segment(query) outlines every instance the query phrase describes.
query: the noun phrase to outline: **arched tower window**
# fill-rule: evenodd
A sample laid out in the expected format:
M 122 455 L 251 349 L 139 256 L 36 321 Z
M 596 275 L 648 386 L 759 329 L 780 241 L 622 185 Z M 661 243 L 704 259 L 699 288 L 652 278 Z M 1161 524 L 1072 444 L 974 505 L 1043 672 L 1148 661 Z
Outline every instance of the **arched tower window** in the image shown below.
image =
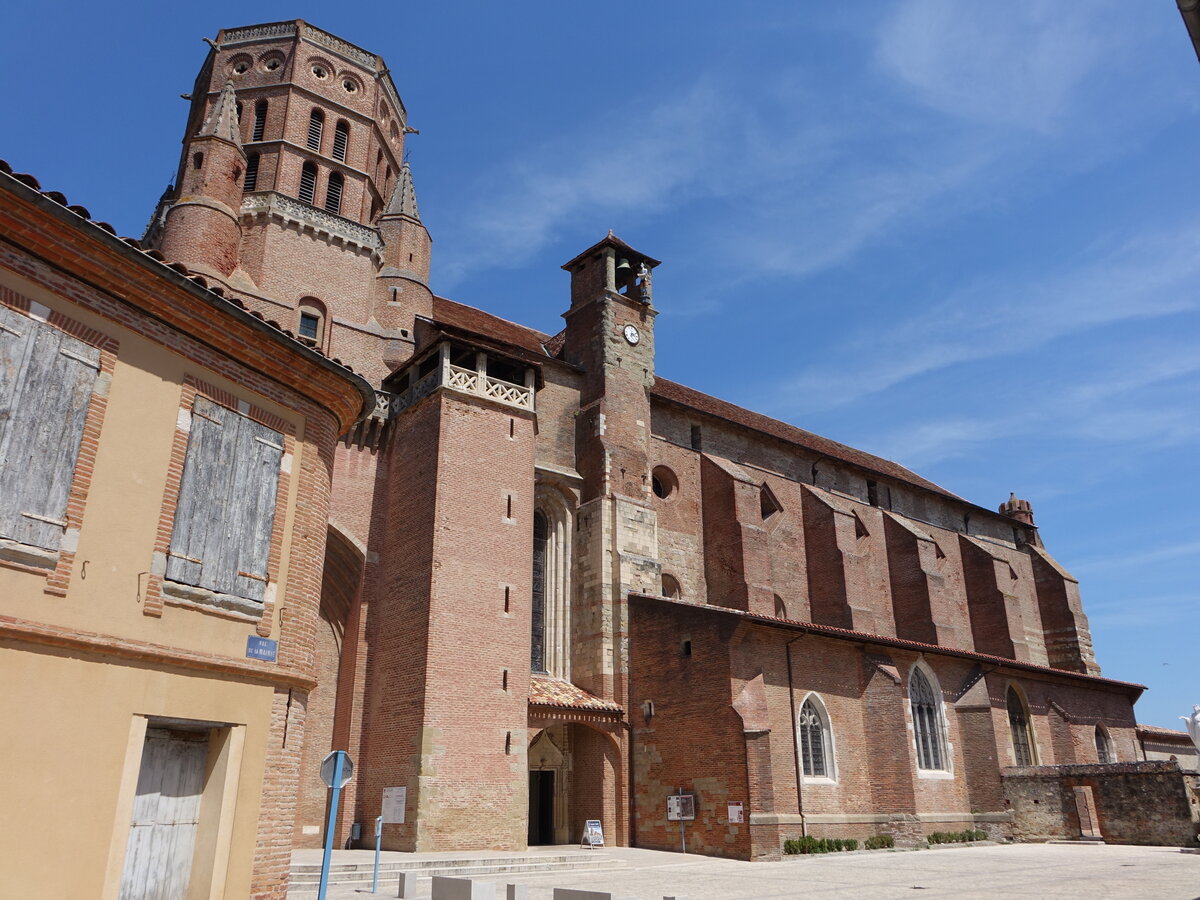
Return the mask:
M 672 599 L 681 599 L 682 593 L 679 581 L 672 574 L 663 573 L 661 577 L 662 585 L 662 596 Z
M 260 159 L 260 154 L 256 153 L 250 153 L 247 158 L 247 164 L 243 186 L 243 191 L 248 192 L 255 191 L 257 187 L 257 182 Z
M 533 586 L 531 616 L 531 670 L 540 673 L 546 672 L 545 645 L 547 562 L 549 547 L 549 525 L 546 517 L 541 510 L 536 510 L 534 517 L 533 546 Z
M 809 696 L 803 704 L 798 716 L 797 725 L 803 776 L 813 778 L 833 778 L 833 767 L 832 736 L 827 713 L 821 700 L 815 694 Z
M 1113 751 L 1112 744 L 1109 736 L 1102 725 L 1098 725 L 1095 730 L 1094 739 L 1098 762 L 1102 764 L 1107 764 L 1117 762 L 1116 757 Z
M 314 346 L 322 346 L 324 337 L 325 313 L 324 305 L 314 298 L 305 298 L 300 301 L 297 322 L 297 334 L 302 341 Z
M 310 162 L 305 162 L 302 168 L 298 198 L 304 203 L 312 205 L 314 202 L 317 177 L 317 170 L 316 165 Z
M 255 111 L 251 137 L 251 141 L 263 141 L 268 107 L 268 101 L 265 99 L 261 99 L 255 103 Z
M 909 692 L 918 760 L 918 768 L 924 770 L 943 770 L 947 769 L 945 742 L 941 719 L 942 714 L 940 697 L 936 694 L 927 677 L 919 668 L 914 668 L 909 681 Z
M 327 181 L 325 207 L 326 211 L 336 214 L 340 214 L 342 197 L 344 182 L 344 177 L 339 173 L 335 172 L 330 174 Z
M 332 152 L 334 159 L 344 162 L 346 159 L 348 146 L 349 132 L 349 124 L 342 119 L 336 124 Z
M 1007 692 L 1006 703 L 1013 749 L 1015 765 L 1020 766 L 1030 766 L 1035 765 L 1035 755 L 1031 736 L 1028 712 L 1023 700 L 1014 688 L 1010 686 Z
M 324 114 L 318 109 L 313 109 L 310 115 L 310 119 L 307 138 L 307 148 L 316 152 L 320 152 L 323 132 L 324 118 Z

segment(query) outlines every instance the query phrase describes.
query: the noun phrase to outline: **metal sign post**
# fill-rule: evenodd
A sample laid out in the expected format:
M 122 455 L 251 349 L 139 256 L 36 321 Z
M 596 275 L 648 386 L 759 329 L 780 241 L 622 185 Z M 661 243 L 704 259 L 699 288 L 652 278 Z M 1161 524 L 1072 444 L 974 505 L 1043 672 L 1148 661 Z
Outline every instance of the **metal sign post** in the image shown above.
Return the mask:
M 373 875 L 372 892 L 377 894 L 380 857 L 381 838 L 382 834 L 383 816 L 376 817 L 375 828 L 375 837 L 376 841 L 375 846 L 374 868 Z
M 695 814 L 694 794 L 683 794 L 680 787 L 676 787 L 676 794 L 667 797 L 667 821 L 679 821 L 681 828 L 681 844 L 682 852 L 686 854 L 686 821 L 694 820 Z
M 324 851 L 319 884 L 318 900 L 326 900 L 334 830 L 336 825 L 338 806 L 341 788 L 350 780 L 353 772 L 353 764 L 346 751 L 336 750 L 327 755 L 319 769 L 323 782 L 332 789 L 326 831 Z

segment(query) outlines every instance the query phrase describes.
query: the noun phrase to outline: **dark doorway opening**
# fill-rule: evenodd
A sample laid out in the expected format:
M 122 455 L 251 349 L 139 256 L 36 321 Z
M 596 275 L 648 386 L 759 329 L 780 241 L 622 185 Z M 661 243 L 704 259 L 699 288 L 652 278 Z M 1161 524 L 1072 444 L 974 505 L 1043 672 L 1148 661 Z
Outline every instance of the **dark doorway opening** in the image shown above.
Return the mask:
M 555 775 L 554 771 L 529 771 L 528 843 L 532 846 L 553 844 L 555 840 L 554 831 L 554 801 Z

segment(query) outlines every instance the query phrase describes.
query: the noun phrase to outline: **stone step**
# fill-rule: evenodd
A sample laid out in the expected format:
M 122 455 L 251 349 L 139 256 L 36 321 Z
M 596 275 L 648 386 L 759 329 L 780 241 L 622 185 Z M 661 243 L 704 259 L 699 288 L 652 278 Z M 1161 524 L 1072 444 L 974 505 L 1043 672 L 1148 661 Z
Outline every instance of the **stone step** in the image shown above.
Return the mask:
M 544 854 L 525 856 L 469 857 L 459 858 L 427 858 L 399 861 L 384 859 L 380 864 L 380 870 L 393 869 L 397 871 L 464 866 L 505 864 L 515 862 L 554 863 L 576 861 L 591 861 L 600 857 L 593 853 L 582 852 L 570 854 Z M 373 871 L 374 862 L 361 862 L 359 863 L 336 863 L 330 865 L 330 872 Z M 293 864 L 290 868 L 291 873 L 321 872 L 321 864 Z
M 571 871 L 619 867 L 624 865 L 624 861 L 595 857 L 591 859 L 555 862 L 551 863 L 529 860 L 495 862 L 477 861 L 470 865 L 443 866 L 429 865 L 419 867 L 412 865 L 394 864 L 386 868 L 380 863 L 380 881 L 397 877 L 401 871 L 416 871 L 419 878 L 430 878 L 435 875 L 466 877 L 531 873 Z M 373 868 L 360 869 L 356 867 L 351 871 L 334 873 L 331 868 L 329 885 L 350 886 L 372 883 Z M 319 885 L 319 866 L 317 872 L 292 873 L 289 884 L 289 893 L 314 892 Z

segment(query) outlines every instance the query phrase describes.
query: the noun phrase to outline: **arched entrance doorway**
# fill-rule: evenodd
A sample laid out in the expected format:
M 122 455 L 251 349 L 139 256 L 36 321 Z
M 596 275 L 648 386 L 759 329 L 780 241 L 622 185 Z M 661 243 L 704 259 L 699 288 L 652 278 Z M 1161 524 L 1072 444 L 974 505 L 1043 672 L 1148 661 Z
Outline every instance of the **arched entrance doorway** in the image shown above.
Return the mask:
M 580 841 L 586 820 L 601 819 L 608 843 L 621 843 L 625 832 L 623 795 L 625 782 L 621 748 L 613 736 L 607 733 L 607 723 L 586 724 L 581 722 L 556 721 L 530 726 L 534 735 L 528 747 L 529 784 L 528 813 L 528 841 L 531 846 L 576 843 Z

